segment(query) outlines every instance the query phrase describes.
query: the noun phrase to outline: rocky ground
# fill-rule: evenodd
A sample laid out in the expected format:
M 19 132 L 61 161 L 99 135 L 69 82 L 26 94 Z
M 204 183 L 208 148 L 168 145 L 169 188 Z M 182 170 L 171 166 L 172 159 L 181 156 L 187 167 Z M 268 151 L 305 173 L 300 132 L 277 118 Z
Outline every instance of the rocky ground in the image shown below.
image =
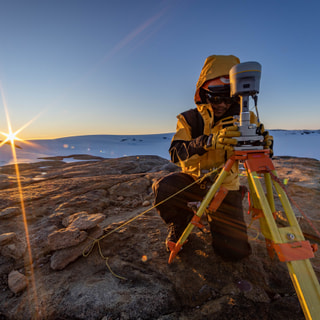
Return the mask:
M 60 159 L 49 159 L 37 163 L 20 165 L 22 196 L 18 192 L 16 172 L 13 166 L 0 167 L 0 319 L 104 319 L 157 319 L 162 320 L 187 319 L 305 319 L 285 264 L 269 257 L 257 221 L 253 223 L 249 230 L 253 255 L 239 263 L 227 263 L 214 254 L 211 244 L 211 234 L 197 229 L 190 235 L 188 242 L 172 264 L 168 265 L 168 254 L 163 247 L 168 230 L 152 207 L 153 198 L 151 186 L 154 179 L 178 169 L 166 160 L 155 156 L 141 156 L 116 159 L 88 159 L 83 157 L 81 162 L 65 163 Z M 312 159 L 282 157 L 273 159 L 279 176 L 288 179 L 288 188 L 293 200 L 309 216 L 319 231 L 320 177 L 320 162 Z M 305 234 L 312 243 L 319 242 L 319 238 L 302 216 L 300 210 L 294 208 Z M 320 274 L 320 259 L 318 251 L 311 261 L 319 280 Z M 246 214 L 246 219 L 250 224 L 250 216 Z M 242 182 L 247 182 L 243 175 Z M 279 224 L 283 223 L 280 215 Z M 99 242 L 93 241 L 103 237 Z

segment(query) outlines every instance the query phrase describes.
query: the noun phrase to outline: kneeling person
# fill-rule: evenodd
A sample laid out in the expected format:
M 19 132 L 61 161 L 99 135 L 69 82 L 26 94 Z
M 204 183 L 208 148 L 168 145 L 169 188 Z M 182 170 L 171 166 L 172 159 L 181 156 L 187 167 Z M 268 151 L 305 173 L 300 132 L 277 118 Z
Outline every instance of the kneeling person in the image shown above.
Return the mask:
M 177 130 L 173 137 L 169 151 L 172 162 L 182 167 L 182 172 L 169 174 L 157 181 L 153 186 L 156 205 L 192 183 L 208 171 L 219 167 L 225 163 L 233 153 L 233 148 L 238 140 L 232 138 L 240 135 L 238 129 L 234 124 L 233 116 L 240 114 L 240 107 L 238 99 L 230 97 L 229 70 L 241 61 L 236 57 L 232 56 L 213 55 L 207 58 L 202 69 L 196 88 L 195 98 L 196 108 L 184 112 L 178 115 Z M 243 215 L 242 194 L 239 182 L 238 165 L 236 162 L 222 185 L 229 190 L 221 205 L 214 214 L 208 217 L 211 231 L 214 251 L 226 260 L 237 261 L 251 254 L 251 248 L 248 241 L 247 230 Z M 193 217 L 194 213 L 188 206 L 188 202 L 201 201 L 209 189 L 203 187 L 203 183 L 196 183 L 169 200 L 157 206 L 158 213 L 169 227 L 169 232 L 166 242 L 167 249 L 172 249 Z M 257 124 L 255 114 L 251 113 L 251 122 Z

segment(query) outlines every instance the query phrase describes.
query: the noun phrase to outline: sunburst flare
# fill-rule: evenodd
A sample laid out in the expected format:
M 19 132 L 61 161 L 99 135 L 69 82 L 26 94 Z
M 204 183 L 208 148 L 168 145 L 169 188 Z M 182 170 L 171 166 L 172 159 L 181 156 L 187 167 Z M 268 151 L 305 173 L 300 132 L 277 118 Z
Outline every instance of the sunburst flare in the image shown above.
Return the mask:
M 0 86 L 0 91 L 5 111 L 8 129 L 8 133 L 1 132 L 6 138 L 0 143 L 0 147 L 6 144 L 10 144 L 14 163 L 17 182 L 17 186 L 19 191 L 20 202 L 23 221 L 26 240 L 28 253 L 28 261 L 25 261 L 26 269 L 30 270 L 31 282 L 31 288 L 29 289 L 30 305 L 34 305 L 34 313 L 35 313 L 33 318 L 38 319 L 40 314 L 39 303 L 37 293 L 33 263 L 32 251 L 30 241 L 28 225 L 26 215 L 23 193 L 22 188 L 18 163 L 16 151 L 16 147 L 20 147 L 15 145 L 15 141 L 22 141 L 22 139 L 18 138 L 17 134 L 30 124 L 33 120 L 30 121 L 14 133 L 12 130 L 12 128 L 8 110 L 6 103 L 1 85 Z M 30 290 L 32 287 L 32 291 Z

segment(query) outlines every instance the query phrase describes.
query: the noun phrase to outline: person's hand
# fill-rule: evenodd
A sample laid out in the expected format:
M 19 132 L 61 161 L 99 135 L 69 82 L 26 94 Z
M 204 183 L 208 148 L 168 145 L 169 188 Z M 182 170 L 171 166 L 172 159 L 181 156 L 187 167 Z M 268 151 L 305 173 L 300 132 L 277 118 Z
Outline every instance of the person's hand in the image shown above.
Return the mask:
M 270 158 L 272 158 L 273 154 L 273 145 L 274 141 L 273 140 L 273 136 L 270 136 L 268 132 L 269 131 L 265 131 L 268 133 L 265 135 L 264 136 L 264 144 L 266 148 L 270 150 Z
M 238 127 L 234 125 L 235 126 L 230 126 L 220 130 L 217 134 L 213 134 L 209 135 L 205 148 L 206 150 L 215 149 L 221 149 L 225 150 L 232 151 L 234 150 L 234 146 L 238 143 L 237 139 L 234 137 L 238 137 L 242 134 L 238 131 Z
M 274 156 L 273 155 L 273 136 L 269 135 L 269 132 L 265 130 L 264 126 L 261 122 L 257 130 L 258 134 L 262 135 L 264 138 L 263 144 L 266 148 L 270 150 L 270 157 Z

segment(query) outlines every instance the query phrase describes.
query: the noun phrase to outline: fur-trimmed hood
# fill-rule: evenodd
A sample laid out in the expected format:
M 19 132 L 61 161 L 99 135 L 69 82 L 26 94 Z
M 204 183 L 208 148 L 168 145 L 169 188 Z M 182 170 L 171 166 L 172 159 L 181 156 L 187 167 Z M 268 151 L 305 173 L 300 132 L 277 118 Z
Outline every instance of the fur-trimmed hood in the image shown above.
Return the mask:
M 240 59 L 233 55 L 211 55 L 206 59 L 203 67 L 200 74 L 196 87 L 195 97 L 194 99 L 196 104 L 202 103 L 199 93 L 200 89 L 206 81 L 211 80 L 220 76 L 229 75 L 229 70 L 236 64 L 240 63 Z

